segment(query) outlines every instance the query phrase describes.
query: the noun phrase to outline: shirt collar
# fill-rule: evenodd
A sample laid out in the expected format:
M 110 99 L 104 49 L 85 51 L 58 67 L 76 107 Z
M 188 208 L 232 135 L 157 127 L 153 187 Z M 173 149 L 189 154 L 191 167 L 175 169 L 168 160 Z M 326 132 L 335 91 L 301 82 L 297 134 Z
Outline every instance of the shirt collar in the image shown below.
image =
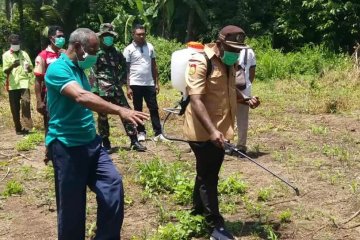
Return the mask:
M 60 57 L 59 58 L 63 59 L 64 62 L 71 67 L 77 67 L 74 63 L 65 53 L 61 53 Z
M 46 49 L 47 52 L 56 53 L 52 48 L 51 45 L 48 45 Z
M 21 51 L 22 50 L 14 51 L 11 49 L 9 49 L 10 53 L 12 54 L 16 53 L 14 54 L 19 54 Z
M 143 47 L 147 46 L 147 42 L 145 41 L 144 45 L 140 46 L 135 43 L 135 41 L 132 42 L 135 47 L 140 47 L 138 48 Z
M 210 60 L 213 56 L 217 56 L 218 49 L 216 43 L 208 43 L 210 44 L 206 44 L 204 50 L 205 54 L 209 57 Z

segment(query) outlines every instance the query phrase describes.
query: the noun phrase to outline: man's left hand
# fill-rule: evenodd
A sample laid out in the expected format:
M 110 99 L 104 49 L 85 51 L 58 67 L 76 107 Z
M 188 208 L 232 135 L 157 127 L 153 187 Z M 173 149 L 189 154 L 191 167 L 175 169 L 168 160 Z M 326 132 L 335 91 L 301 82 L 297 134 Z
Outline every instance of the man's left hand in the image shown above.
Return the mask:
M 122 107 L 120 107 L 119 112 L 119 116 L 120 116 L 122 120 L 127 121 L 132 123 L 136 126 L 139 124 L 144 124 L 144 121 L 149 119 L 149 114 L 133 110 Z
M 260 104 L 260 101 L 258 97 L 257 96 L 253 96 L 248 102 L 249 107 L 253 109 L 257 108 Z
M 159 94 L 160 88 L 159 84 L 157 84 L 155 85 L 156 93 L 157 94 Z

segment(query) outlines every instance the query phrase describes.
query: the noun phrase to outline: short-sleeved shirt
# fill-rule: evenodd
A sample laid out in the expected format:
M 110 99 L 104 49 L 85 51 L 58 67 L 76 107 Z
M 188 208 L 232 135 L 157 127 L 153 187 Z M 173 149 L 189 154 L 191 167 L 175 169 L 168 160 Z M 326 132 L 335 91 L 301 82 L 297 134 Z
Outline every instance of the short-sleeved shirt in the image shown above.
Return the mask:
M 42 50 L 38 55 L 35 60 L 34 75 L 38 77 L 39 77 L 39 79 L 43 81 L 44 79 L 45 73 L 49 65 L 58 59 L 60 55 L 60 52 L 56 52 L 52 49 L 50 45 L 46 48 L 47 49 Z M 42 86 L 42 91 L 43 93 L 46 92 L 46 87 L 44 83 Z
M 72 62 L 67 55 L 63 53 L 60 55 L 59 59 L 50 65 L 47 70 L 45 76 L 45 81 L 47 89 L 47 95 L 48 109 L 50 117 L 49 124 L 49 129 L 46 138 L 46 146 L 56 139 L 57 139 L 69 147 L 84 145 L 92 141 L 96 135 L 96 129 L 92 111 L 89 109 L 77 103 L 72 99 L 62 94 L 63 89 L 71 83 L 77 82 L 84 90 L 90 91 L 91 89 L 89 82 L 83 70 L 81 69 Z
M 155 86 L 154 80 L 152 74 L 152 60 L 156 56 L 154 48 L 152 44 L 147 42 L 142 46 L 137 45 L 135 42 L 133 42 L 124 49 L 123 54 L 127 63 L 130 63 L 130 71 L 129 75 L 130 85 L 147 86 Z
M 251 88 L 252 84 L 250 80 L 249 73 L 249 69 L 252 67 L 256 67 L 256 59 L 254 51 L 250 48 L 246 49 L 245 51 L 245 49 L 241 50 L 239 57 L 239 62 L 238 64 L 245 70 L 246 88 L 243 90 L 241 91 L 247 96 L 251 96 Z M 247 61 L 245 66 L 245 64 L 245 55 L 247 55 Z M 246 50 L 248 52 L 245 54 Z
M 33 65 L 29 56 L 25 51 L 21 50 L 15 52 L 10 49 L 11 50 L 6 51 L 2 56 L 3 64 L 3 71 L 9 69 L 16 59 L 20 61 L 20 65 L 17 67 L 12 69 L 11 73 L 9 75 L 8 81 L 7 85 L 9 90 L 24 89 L 28 89 L 30 85 L 30 84 L 33 80 L 33 76 L 31 72 L 27 72 L 25 69 L 25 65 L 33 66 Z
M 96 63 L 91 69 L 89 78 L 91 83 L 92 91 L 100 96 L 114 97 L 121 93 L 120 89 L 123 83 L 126 78 L 126 65 L 125 60 L 121 52 L 118 52 L 115 47 L 113 47 L 106 49 L 101 49 L 98 53 L 98 58 Z
M 203 54 L 199 53 L 194 53 L 189 61 L 186 72 L 187 93 L 191 98 L 191 95 L 203 95 L 203 101 L 206 109 L 212 122 L 217 129 L 224 134 L 225 138 L 229 140 L 233 138 L 234 130 L 234 122 L 236 114 L 236 101 L 235 78 L 235 66 L 226 66 L 216 54 L 218 51 L 216 44 L 206 44 L 204 51 L 210 60 L 212 67 L 212 71 L 207 80 L 207 62 Z M 184 130 L 184 134 L 187 139 L 191 141 L 206 141 L 210 140 L 210 136 L 194 112 L 190 103 L 186 109 L 185 113 Z

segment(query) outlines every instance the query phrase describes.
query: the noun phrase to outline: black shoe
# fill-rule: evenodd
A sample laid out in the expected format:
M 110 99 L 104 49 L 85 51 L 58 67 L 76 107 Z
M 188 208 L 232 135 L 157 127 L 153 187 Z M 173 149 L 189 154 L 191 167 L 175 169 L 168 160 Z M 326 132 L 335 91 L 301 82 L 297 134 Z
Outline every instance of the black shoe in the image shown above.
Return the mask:
M 16 131 L 16 134 L 19 135 L 28 135 L 29 134 L 29 130 L 26 130 L 24 129 L 20 131 Z
M 245 158 L 244 154 L 245 155 L 246 155 L 246 151 L 242 150 L 237 150 L 239 151 L 235 151 L 233 152 L 233 156 L 235 156 L 241 158 Z
M 138 141 L 134 142 L 133 142 L 130 147 L 131 150 L 134 150 L 138 152 L 144 152 L 147 148 L 144 146 Z
M 103 139 L 102 137 L 102 144 L 106 151 L 109 153 L 111 152 L 111 145 L 110 141 L 108 137 L 104 137 Z
M 235 239 L 233 235 L 226 230 L 225 228 L 221 227 L 219 228 L 214 228 L 214 229 L 210 237 L 210 240 L 233 240 Z

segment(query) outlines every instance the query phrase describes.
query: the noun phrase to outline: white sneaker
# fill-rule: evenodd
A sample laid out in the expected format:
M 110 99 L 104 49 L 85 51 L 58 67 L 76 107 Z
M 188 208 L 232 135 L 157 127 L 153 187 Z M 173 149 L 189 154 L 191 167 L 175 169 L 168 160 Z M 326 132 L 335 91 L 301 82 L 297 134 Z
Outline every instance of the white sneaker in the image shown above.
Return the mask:
M 147 140 L 146 139 L 146 133 L 144 132 L 139 132 L 138 136 L 137 134 L 138 140 L 140 142 Z
M 164 134 L 160 134 L 156 136 L 152 139 L 156 142 L 171 142 L 171 141 L 167 139 L 162 135 Z

